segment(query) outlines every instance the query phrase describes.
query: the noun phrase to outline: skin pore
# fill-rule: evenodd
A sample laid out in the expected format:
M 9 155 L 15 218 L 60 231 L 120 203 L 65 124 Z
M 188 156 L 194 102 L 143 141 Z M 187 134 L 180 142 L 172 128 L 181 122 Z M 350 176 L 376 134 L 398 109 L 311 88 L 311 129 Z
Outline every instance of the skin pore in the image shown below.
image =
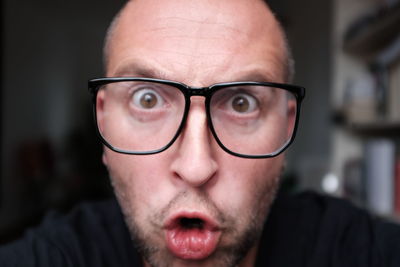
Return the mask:
M 105 148 L 103 158 L 111 177 L 116 194 L 132 236 L 139 248 L 146 266 L 254 266 L 258 240 L 279 183 L 279 178 L 284 162 L 284 155 L 268 159 L 247 159 L 231 156 L 220 148 L 209 131 L 206 119 L 204 99 L 196 96 L 191 99 L 191 106 L 185 127 L 177 140 L 168 150 L 155 155 L 139 156 L 120 154 Z M 196 0 L 136 0 L 128 2 L 113 25 L 106 46 L 106 71 L 108 77 L 126 76 L 168 79 L 199 87 L 221 82 L 249 80 L 284 82 L 287 76 L 287 52 L 283 33 L 268 7 L 260 0 L 222 0 L 218 1 Z M 182 257 L 172 251 L 166 239 L 167 228 L 179 213 L 208 219 L 218 233 L 216 239 L 216 247 L 209 253 Z M 97 112 L 101 115 L 101 105 L 108 94 L 103 91 L 97 100 L 100 108 Z

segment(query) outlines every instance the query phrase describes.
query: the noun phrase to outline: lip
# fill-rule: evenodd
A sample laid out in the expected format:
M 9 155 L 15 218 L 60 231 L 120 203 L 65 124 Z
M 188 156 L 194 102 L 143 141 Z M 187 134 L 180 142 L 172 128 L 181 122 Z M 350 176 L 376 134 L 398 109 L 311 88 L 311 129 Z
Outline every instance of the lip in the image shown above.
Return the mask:
M 164 225 L 165 236 L 165 240 L 167 248 L 175 257 L 186 260 L 203 260 L 210 256 L 216 249 L 220 240 L 221 232 L 216 221 L 202 212 L 178 212 L 169 218 Z M 197 219 L 201 220 L 201 226 L 186 226 L 182 223 L 182 219 Z

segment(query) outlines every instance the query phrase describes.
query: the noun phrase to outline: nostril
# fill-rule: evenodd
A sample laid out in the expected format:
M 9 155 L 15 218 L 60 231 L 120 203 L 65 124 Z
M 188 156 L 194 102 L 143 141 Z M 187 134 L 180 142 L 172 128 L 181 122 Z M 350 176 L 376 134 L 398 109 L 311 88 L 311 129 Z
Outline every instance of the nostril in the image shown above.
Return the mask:
M 180 221 L 179 221 L 182 227 L 188 229 L 192 229 L 196 228 L 198 229 L 202 229 L 204 225 L 204 221 L 202 219 L 196 218 L 181 218 Z

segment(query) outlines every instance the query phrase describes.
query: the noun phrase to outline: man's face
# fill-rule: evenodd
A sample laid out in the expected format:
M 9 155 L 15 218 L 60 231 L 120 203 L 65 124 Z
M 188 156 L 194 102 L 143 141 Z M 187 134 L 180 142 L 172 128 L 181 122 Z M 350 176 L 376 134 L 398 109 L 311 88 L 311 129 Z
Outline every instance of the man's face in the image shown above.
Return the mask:
M 258 238 L 274 195 L 284 160 L 282 155 L 271 159 L 246 159 L 233 156 L 223 151 L 215 141 L 207 125 L 204 101 L 203 97 L 195 96 L 192 101 L 187 122 L 180 136 L 168 150 L 155 155 L 135 156 L 116 153 L 105 147 L 103 159 L 109 170 L 116 193 L 132 235 L 138 244 L 147 264 L 158 266 L 223 266 L 236 264 L 240 259 L 242 264 L 252 263 L 256 250 Z M 206 1 L 175 0 L 171 1 L 135 0 L 127 4 L 115 28 L 108 52 L 107 77 L 121 76 L 148 77 L 173 80 L 199 87 L 221 82 L 249 80 L 283 82 L 283 63 L 285 56 L 282 36 L 272 15 L 261 1 L 238 0 Z

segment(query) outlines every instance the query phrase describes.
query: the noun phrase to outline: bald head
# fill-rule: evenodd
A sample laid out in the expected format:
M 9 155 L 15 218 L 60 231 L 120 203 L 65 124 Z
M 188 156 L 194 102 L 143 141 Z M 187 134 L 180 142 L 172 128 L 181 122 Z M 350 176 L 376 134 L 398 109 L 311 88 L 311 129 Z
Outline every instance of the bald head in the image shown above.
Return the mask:
M 276 59 L 278 67 L 282 70 L 282 82 L 291 82 L 294 75 L 294 63 L 285 33 L 277 20 L 269 8 L 265 1 L 255 0 L 228 0 L 216 2 L 204 1 L 195 1 L 175 0 L 162 2 L 154 0 L 132 0 L 127 2 L 111 23 L 106 35 L 104 47 L 104 63 L 107 75 L 111 75 L 110 70 L 110 56 L 118 47 L 118 41 L 122 38 L 133 38 L 127 34 L 126 27 L 132 30 L 141 24 L 146 24 L 152 21 L 155 22 L 163 17 L 164 24 L 159 20 L 158 27 L 168 27 L 175 28 L 176 32 L 179 32 L 178 25 L 174 25 L 173 20 L 187 19 L 188 21 L 207 24 L 214 24 L 226 25 L 227 29 L 231 29 L 233 34 L 242 30 L 246 34 L 251 34 L 257 39 L 264 39 L 268 42 L 273 43 L 278 48 L 276 52 Z M 117 39 L 117 45 L 114 44 Z

